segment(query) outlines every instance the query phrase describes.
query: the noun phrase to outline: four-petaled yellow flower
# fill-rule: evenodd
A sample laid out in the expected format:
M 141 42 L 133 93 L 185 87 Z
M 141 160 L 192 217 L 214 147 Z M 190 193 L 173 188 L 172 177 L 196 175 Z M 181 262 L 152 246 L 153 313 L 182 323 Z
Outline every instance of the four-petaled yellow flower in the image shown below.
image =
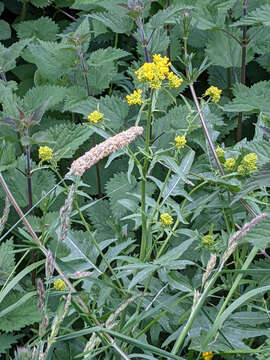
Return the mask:
M 177 138 L 176 136 L 174 140 L 175 142 L 175 146 L 179 149 L 184 148 L 185 144 L 186 144 L 186 140 L 185 136 L 177 136 Z
M 93 123 L 97 124 L 104 116 L 103 114 L 96 110 L 95 111 L 91 113 L 88 117 L 88 120 L 92 122 Z
M 249 153 L 251 154 L 246 155 L 241 162 L 242 163 L 238 166 L 237 171 L 239 175 L 249 175 L 253 173 L 253 172 L 257 170 L 257 162 L 258 158 L 257 154 L 253 153 Z
M 220 99 L 222 91 L 223 90 L 221 90 L 214 86 L 210 86 L 205 92 L 204 95 L 206 96 L 210 96 L 211 100 L 215 103 L 217 103 Z
M 203 360 L 212 360 L 213 356 L 213 354 L 210 350 L 210 352 L 205 352 L 202 354 L 203 358 Z
M 172 87 L 177 88 L 182 84 L 183 80 L 184 79 L 180 78 L 172 72 L 169 72 L 168 77 L 169 83 L 169 87 Z
M 64 281 L 61 279 L 59 279 L 55 281 L 54 284 L 54 288 L 58 291 L 62 291 L 66 289 L 66 285 Z
M 162 215 L 161 213 L 160 220 L 162 224 L 162 225 L 166 227 L 171 225 L 173 222 L 173 218 L 167 213 L 163 213 Z
M 236 162 L 237 161 L 233 158 L 229 158 L 227 159 L 226 160 L 224 166 L 227 171 L 232 171 L 235 166 Z
M 40 160 L 44 161 L 48 161 L 52 159 L 53 154 L 53 150 L 47 146 L 43 146 L 39 147 L 39 156 Z
M 159 54 L 153 54 L 153 62 L 145 63 L 135 72 L 135 74 L 140 82 L 148 83 L 149 87 L 153 89 L 159 89 L 162 85 L 162 81 L 168 79 L 169 81 L 169 87 L 174 87 L 176 88 L 180 86 L 183 80 L 179 78 L 170 71 L 169 67 L 171 64 L 168 57 L 163 57 Z
M 138 91 L 134 90 L 135 91 L 131 94 L 126 96 L 126 99 L 128 103 L 128 105 L 141 104 L 143 103 L 141 96 L 142 94 L 142 90 L 139 89 Z

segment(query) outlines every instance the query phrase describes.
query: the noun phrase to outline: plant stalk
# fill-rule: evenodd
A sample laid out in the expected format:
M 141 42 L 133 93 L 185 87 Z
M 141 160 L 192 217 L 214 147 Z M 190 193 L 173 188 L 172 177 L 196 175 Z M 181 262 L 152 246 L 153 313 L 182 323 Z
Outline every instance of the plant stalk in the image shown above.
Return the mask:
M 145 260 L 147 247 L 148 229 L 147 223 L 146 206 L 146 190 L 147 178 L 146 180 L 149 163 L 149 161 L 148 157 L 145 157 L 142 171 L 143 175 L 141 187 L 141 206 L 142 228 L 142 233 L 140 253 L 140 260 L 143 261 Z M 151 130 L 152 108 L 153 90 L 151 90 L 150 95 L 148 111 L 147 122 L 145 142 L 145 151 L 148 155 L 149 153 Z
M 247 37 L 247 26 L 243 24 L 242 31 L 242 39 L 241 44 L 242 50 L 241 69 L 241 83 L 245 85 L 246 79 L 246 57 Z M 242 126 L 243 114 L 241 111 L 238 115 L 238 119 L 237 134 L 236 138 L 237 142 L 241 140 L 242 136 Z M 248 0 L 243 0 L 243 17 L 247 17 L 247 10 Z

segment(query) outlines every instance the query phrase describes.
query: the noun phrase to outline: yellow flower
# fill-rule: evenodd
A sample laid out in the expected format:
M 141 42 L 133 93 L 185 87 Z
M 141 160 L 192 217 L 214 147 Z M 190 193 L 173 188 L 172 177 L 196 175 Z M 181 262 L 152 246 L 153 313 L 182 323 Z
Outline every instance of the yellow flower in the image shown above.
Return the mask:
M 128 105 L 141 104 L 143 103 L 141 96 L 142 94 L 142 90 L 137 90 L 139 91 L 133 90 L 135 91 L 131 94 L 126 96 L 126 99 L 128 103 Z
M 214 242 L 213 235 L 208 234 L 208 235 L 203 236 L 202 241 L 203 245 L 208 246 L 214 245 L 213 244 Z
M 213 354 L 210 350 L 210 352 L 205 352 L 202 354 L 203 358 L 203 360 L 212 360 L 213 356 Z
M 160 220 L 162 224 L 162 225 L 166 227 L 171 225 L 172 223 L 173 225 L 173 218 L 167 213 L 163 213 L 162 215 L 161 213 Z
M 103 114 L 96 110 L 95 111 L 91 113 L 88 117 L 88 120 L 92 122 L 93 123 L 97 124 L 104 116 Z
M 185 136 L 177 136 L 177 138 L 176 136 L 174 140 L 175 142 L 175 146 L 179 149 L 184 148 L 185 144 L 186 144 L 186 140 Z
M 217 87 L 213 86 L 211 86 L 205 91 L 204 95 L 206 96 L 210 96 L 212 101 L 215 103 L 217 103 L 220 99 L 222 91 L 223 90 L 219 90 Z
M 240 165 L 238 166 L 237 171 L 239 175 L 249 175 L 253 173 L 253 172 L 257 170 L 257 162 L 258 158 L 257 154 L 253 153 L 250 153 L 244 157 Z
M 54 288 L 58 291 L 62 291 L 66 289 L 66 285 L 64 281 L 61 279 L 59 279 L 55 281 L 54 284 Z
M 47 146 L 43 146 L 39 147 L 39 156 L 40 160 L 44 161 L 48 161 L 52 159 L 53 154 L 53 150 Z
M 235 166 L 236 161 L 235 160 L 234 158 L 229 158 L 227 159 L 226 160 L 224 166 L 227 171 L 232 171 Z
M 153 62 L 149 63 L 144 63 L 135 73 L 139 81 L 144 83 L 148 83 L 149 87 L 153 89 L 156 89 L 161 88 L 162 82 L 164 80 L 165 80 L 169 73 L 169 67 L 171 64 L 169 60 L 165 55 L 164 59 L 160 54 L 154 54 L 153 57 Z M 174 84 L 176 84 L 176 79 L 174 79 Z
M 216 149 L 216 152 L 218 157 L 220 161 L 224 160 L 225 152 L 222 148 L 218 146 Z
M 172 87 L 177 88 L 182 84 L 183 80 L 184 79 L 180 78 L 172 72 L 169 72 L 168 77 L 169 83 L 169 87 Z

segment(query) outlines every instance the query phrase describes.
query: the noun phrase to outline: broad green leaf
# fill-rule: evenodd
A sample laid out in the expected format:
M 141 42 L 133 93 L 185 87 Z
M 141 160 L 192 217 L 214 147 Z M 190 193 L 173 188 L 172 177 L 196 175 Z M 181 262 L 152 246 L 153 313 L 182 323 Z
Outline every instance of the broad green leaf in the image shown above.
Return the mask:
M 268 4 L 260 7 L 250 12 L 248 12 L 247 16 L 243 17 L 238 21 L 233 24 L 232 26 L 252 25 L 259 25 L 270 26 L 270 4 Z
M 40 73 L 45 79 L 49 79 L 54 81 L 59 78 L 65 74 L 69 73 L 75 67 L 76 61 L 78 56 L 75 48 L 70 45 L 53 42 L 39 40 L 38 43 L 32 44 L 29 45 L 29 49 L 33 59 L 31 62 L 35 63 Z
M 91 53 L 91 55 L 88 61 L 87 60 L 88 65 L 93 66 L 99 66 L 106 65 L 106 64 L 120 59 L 129 55 L 131 54 L 121 49 L 109 47 L 108 47 L 104 49 L 99 49 Z
M 29 41 L 27 40 L 23 40 L 12 44 L 12 45 L 7 48 L 6 48 L 2 45 L 0 45 L 0 67 L 4 73 L 16 67 L 16 59 L 20 56 L 23 49 L 28 45 Z
M 33 293 L 26 294 L 26 297 L 24 298 L 21 293 L 12 291 L 1 303 L 0 306 L 0 313 L 4 314 L 4 310 L 12 305 L 13 309 L 6 314 L 1 317 L 0 326 L 0 330 L 7 332 L 20 330 L 22 328 L 33 323 L 41 321 L 42 315 L 39 311 L 37 305 L 37 297 L 33 298 Z
M 232 101 L 224 106 L 224 110 L 230 112 L 262 112 L 266 114 L 266 115 L 270 115 L 270 105 L 268 100 L 270 96 L 270 81 L 260 81 L 250 87 L 248 87 L 242 84 L 238 84 L 234 85 L 233 89 L 233 93 L 235 97 Z
M 63 101 L 66 94 L 66 88 L 58 86 L 52 86 L 48 85 L 46 86 L 39 86 L 31 88 L 25 95 L 23 99 L 23 110 L 26 112 L 40 111 L 43 113 L 47 110 L 53 107 L 60 102 Z M 42 107 L 45 106 L 45 109 Z M 38 114 L 36 114 L 39 118 Z
M 10 26 L 6 21 L 2 20 L 0 20 L 0 40 L 5 40 L 10 38 L 11 36 L 11 31 Z
M 90 138 L 94 131 L 89 127 L 80 125 L 76 125 L 67 121 L 65 124 L 61 124 L 53 126 L 48 129 L 48 134 L 54 144 L 50 146 L 52 147 L 54 153 L 61 158 L 71 158 L 79 147 L 81 145 L 88 139 L 89 149 L 92 147 L 92 143 L 90 142 Z
M 0 244 L 0 282 L 1 286 L 6 281 L 13 270 L 15 266 L 15 260 L 14 247 L 13 240 L 10 239 Z
M 213 337 L 218 331 L 222 326 L 223 324 L 234 311 L 245 303 L 252 298 L 262 294 L 270 290 L 270 286 L 268 285 L 269 286 L 265 286 L 254 289 L 246 292 L 238 298 L 232 303 L 231 303 L 218 319 L 217 318 L 215 322 L 203 341 L 202 347 L 203 349 L 208 346 L 209 343 Z
M 116 33 L 130 33 L 133 27 L 133 22 L 131 18 L 127 16 L 118 16 L 114 13 L 105 12 L 101 12 L 88 15 L 92 18 L 102 23 L 111 30 Z
M 9 168 L 14 168 L 16 165 L 16 149 L 14 144 L 10 142 L 6 142 L 5 140 L 2 140 L 0 147 L 0 171 L 3 171 L 8 169 Z
M 11 348 L 12 345 L 17 343 L 18 339 L 22 336 L 18 335 L 6 334 L 0 334 L 0 354 L 2 354 L 6 353 L 7 350 Z
M 46 0 L 30 0 L 30 1 L 32 4 L 33 5 L 39 8 L 44 8 L 50 5 L 50 3 Z
M 57 24 L 52 20 L 48 17 L 42 17 L 36 20 L 32 20 L 24 21 L 20 23 L 14 25 L 14 27 L 17 33 L 18 38 L 21 39 L 25 39 L 34 37 L 34 38 L 42 40 L 47 41 L 51 40 L 52 41 L 56 40 L 56 35 L 59 29 Z M 46 29 L 46 31 L 43 30 Z
M 160 27 L 164 27 L 164 25 L 177 23 L 176 22 L 177 19 L 178 21 L 179 15 L 180 13 L 189 10 L 193 9 L 193 7 L 191 6 L 180 7 L 176 6 L 169 6 L 164 10 L 160 10 L 154 15 L 150 18 L 149 22 L 149 26 L 154 29 L 156 29 Z
M 241 67 L 242 55 L 242 49 L 239 43 L 228 35 L 218 30 L 217 30 L 210 33 L 210 38 L 207 44 L 206 53 L 212 64 L 215 65 L 220 66 L 226 69 L 233 67 Z M 247 54 L 246 63 L 250 62 L 253 58 L 254 54 L 251 46 L 247 46 Z M 232 31 L 233 35 L 240 39 L 241 35 L 240 31 Z

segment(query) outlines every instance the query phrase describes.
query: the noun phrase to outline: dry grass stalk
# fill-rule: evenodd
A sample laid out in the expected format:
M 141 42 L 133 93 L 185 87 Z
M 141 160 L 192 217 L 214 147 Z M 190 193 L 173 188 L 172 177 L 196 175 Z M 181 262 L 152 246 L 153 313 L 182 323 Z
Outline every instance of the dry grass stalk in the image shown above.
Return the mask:
M 0 221 L 0 234 L 1 234 L 4 228 L 6 221 L 7 221 L 10 209 L 10 202 L 7 196 L 6 195 L 5 202 L 2 218 L 1 216 Z
M 69 192 L 68 197 L 65 201 L 64 205 L 60 210 L 61 227 L 60 234 L 60 240 L 63 242 L 65 240 L 70 223 L 70 214 L 72 210 L 72 207 L 74 198 L 75 188 L 74 184 L 72 184 Z
M 127 145 L 135 139 L 135 138 L 143 133 L 143 128 L 138 126 L 134 126 L 125 131 L 121 132 L 114 136 L 107 139 L 101 143 L 97 145 L 89 151 L 87 152 L 72 163 L 71 168 L 68 174 L 72 174 L 78 176 L 82 176 L 86 170 L 90 168 L 97 163 L 102 159 L 106 157 L 110 154 Z

